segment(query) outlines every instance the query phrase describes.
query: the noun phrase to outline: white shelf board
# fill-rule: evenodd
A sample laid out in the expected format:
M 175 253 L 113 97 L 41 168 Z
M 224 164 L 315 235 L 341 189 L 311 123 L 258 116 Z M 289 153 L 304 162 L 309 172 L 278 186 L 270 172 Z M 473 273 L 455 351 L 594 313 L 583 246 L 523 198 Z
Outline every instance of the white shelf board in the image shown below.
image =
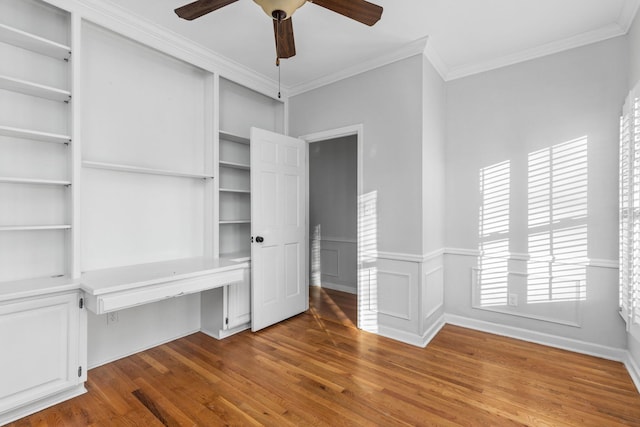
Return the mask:
M 227 188 L 220 188 L 219 191 L 222 192 L 234 193 L 245 194 L 250 194 L 250 190 L 231 189 Z
M 0 24 L 0 41 L 22 48 L 29 50 L 55 58 L 62 59 L 69 59 L 71 54 L 71 48 L 68 46 L 34 35 L 18 29 L 9 26 L 4 24 Z
M 77 280 L 72 279 L 68 276 L 60 275 L 60 276 L 37 278 L 25 279 L 13 281 L 0 282 L 0 301 L 12 300 L 36 296 L 41 297 L 48 294 L 63 292 L 74 291 L 79 289 L 79 285 Z
M 248 219 L 246 220 L 221 220 L 220 219 L 219 224 L 250 224 L 251 222 L 252 221 Z
M 180 172 L 169 170 L 158 169 L 124 165 L 91 161 L 83 161 L 82 166 L 84 167 L 109 170 L 114 171 L 135 173 L 178 177 L 202 179 L 212 179 L 214 176 L 209 175 Z
M 56 101 L 68 102 L 71 98 L 71 93 L 68 91 L 47 86 L 19 79 L 13 78 L 8 76 L 0 75 L 0 89 L 3 89 L 28 95 Z
M 0 231 L 30 231 L 51 230 L 58 230 L 71 229 L 71 225 L 41 225 L 37 226 L 0 226 Z
M 0 135 L 18 138 L 34 140 L 45 142 L 47 142 L 67 144 L 71 142 L 71 136 L 31 130 L 4 126 L 0 125 Z
M 244 170 L 250 170 L 250 166 L 246 164 L 244 164 L 220 160 L 219 162 L 219 166 L 222 167 L 232 168 Z
M 240 251 L 242 252 L 225 253 L 220 255 L 221 260 L 222 259 L 226 259 L 230 260 L 234 262 L 250 262 L 251 256 L 251 252 L 249 251 Z
M 56 185 L 65 186 L 72 185 L 70 181 L 51 180 L 39 179 L 22 178 L 10 177 L 0 177 L 0 183 L 19 184 L 49 185 Z
M 219 139 L 245 144 L 250 144 L 250 139 L 246 137 L 244 137 L 227 132 L 220 130 L 219 133 Z

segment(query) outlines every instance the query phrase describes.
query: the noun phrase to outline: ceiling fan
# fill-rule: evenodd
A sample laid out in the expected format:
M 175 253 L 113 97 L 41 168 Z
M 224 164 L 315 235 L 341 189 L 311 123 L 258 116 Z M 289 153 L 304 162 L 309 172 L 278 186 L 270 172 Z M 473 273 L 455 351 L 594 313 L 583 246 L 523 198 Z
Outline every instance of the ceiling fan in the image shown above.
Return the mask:
M 384 8 L 364 0 L 254 0 L 254 2 L 261 6 L 265 13 L 273 19 L 277 58 L 277 64 L 280 58 L 290 58 L 296 55 L 292 21 L 291 17 L 294 12 L 308 1 L 369 26 L 374 25 L 381 17 Z M 239 0 L 198 0 L 191 3 L 175 9 L 175 13 L 181 18 L 188 20 L 193 20 Z

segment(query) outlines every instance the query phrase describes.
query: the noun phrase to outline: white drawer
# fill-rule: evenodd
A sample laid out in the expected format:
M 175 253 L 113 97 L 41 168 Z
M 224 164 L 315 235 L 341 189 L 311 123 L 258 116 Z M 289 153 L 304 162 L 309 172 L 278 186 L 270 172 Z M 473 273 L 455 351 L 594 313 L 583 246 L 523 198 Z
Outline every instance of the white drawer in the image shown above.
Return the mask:
M 177 297 L 223 286 L 233 283 L 242 282 L 245 278 L 244 273 L 245 269 L 237 269 L 228 271 L 219 272 L 195 278 L 172 280 L 152 285 L 97 295 L 87 295 L 87 308 L 97 314 L 102 314 L 162 300 Z

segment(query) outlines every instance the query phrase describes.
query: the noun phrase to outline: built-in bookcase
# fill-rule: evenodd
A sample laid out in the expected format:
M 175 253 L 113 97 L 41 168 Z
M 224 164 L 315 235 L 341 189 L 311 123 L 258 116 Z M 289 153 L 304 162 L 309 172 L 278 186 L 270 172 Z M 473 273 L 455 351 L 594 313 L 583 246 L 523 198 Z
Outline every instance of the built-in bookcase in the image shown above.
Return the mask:
M 71 21 L 69 13 L 40 2 L 28 0 L 4 0 L 0 5 L 0 77 L 0 282 L 58 276 L 71 274 L 72 260 L 70 248 L 73 225 L 71 210 L 72 183 L 71 164 L 71 109 L 72 95 L 70 90 L 71 60 Z
M 222 132 L 219 133 L 219 221 L 220 255 L 225 256 L 248 256 L 250 249 L 250 243 L 249 239 L 251 219 L 250 202 L 250 147 L 249 139 Z
M 284 108 L 283 103 L 222 78 L 219 85 L 220 113 L 220 127 L 218 135 L 219 197 L 219 253 L 223 256 L 233 256 L 244 257 L 250 254 L 251 213 L 250 206 L 250 127 L 257 127 L 276 132 L 283 132 L 284 124 Z

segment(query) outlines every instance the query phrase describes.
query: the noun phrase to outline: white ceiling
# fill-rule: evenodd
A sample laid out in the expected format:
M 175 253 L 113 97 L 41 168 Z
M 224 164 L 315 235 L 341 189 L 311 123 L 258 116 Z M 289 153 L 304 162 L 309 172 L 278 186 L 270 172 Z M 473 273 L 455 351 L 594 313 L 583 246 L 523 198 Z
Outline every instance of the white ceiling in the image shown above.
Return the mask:
M 443 77 L 448 80 L 617 36 L 626 33 L 638 8 L 640 0 L 369 0 L 384 7 L 382 19 L 373 27 L 369 27 L 307 2 L 293 16 L 297 56 L 282 61 L 281 72 L 282 85 L 292 90 L 313 86 L 314 82 L 326 81 L 348 69 L 354 70 L 375 65 L 411 45 L 420 45 L 415 42 L 428 36 L 426 53 Z M 272 23 L 257 4 L 250 0 L 241 0 L 193 21 L 180 20 L 172 10 L 191 1 L 187 0 L 103 0 L 110 2 L 132 14 L 165 28 L 252 70 L 269 79 L 277 80 Z

